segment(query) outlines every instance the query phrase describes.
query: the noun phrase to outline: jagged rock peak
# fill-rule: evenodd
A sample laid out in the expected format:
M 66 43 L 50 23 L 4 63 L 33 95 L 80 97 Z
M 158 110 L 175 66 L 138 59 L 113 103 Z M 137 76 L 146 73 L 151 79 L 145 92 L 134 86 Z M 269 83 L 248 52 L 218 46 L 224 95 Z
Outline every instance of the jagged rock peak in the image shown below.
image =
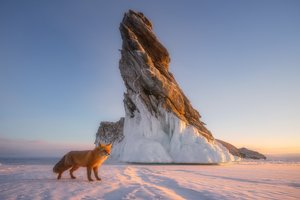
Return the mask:
M 120 30 L 123 41 L 123 50 L 134 50 L 139 51 L 146 52 L 151 59 L 151 61 L 155 63 L 159 69 L 163 71 L 167 71 L 170 60 L 168 51 L 158 40 L 155 35 L 152 31 L 152 25 L 150 21 L 140 12 L 137 13 L 129 9 L 129 12 L 125 13 L 122 21 L 120 25 Z
M 173 75 L 169 70 L 170 57 L 167 50 L 159 41 L 152 30 L 153 28 L 152 23 L 141 13 L 130 10 L 124 14 L 124 17 L 120 25 L 121 36 L 123 41 L 119 66 L 127 91 L 124 95 L 124 100 L 126 115 L 134 118 L 135 112 L 139 112 L 134 99 L 138 96 L 144 105 L 153 116 L 159 117 L 163 118 L 164 112 L 160 112 L 163 110 L 175 114 L 179 119 L 196 128 L 200 134 L 207 138 L 209 140 L 214 140 L 213 136 L 202 121 L 200 121 L 200 115 L 197 110 L 195 110 L 188 99 L 180 88 Z

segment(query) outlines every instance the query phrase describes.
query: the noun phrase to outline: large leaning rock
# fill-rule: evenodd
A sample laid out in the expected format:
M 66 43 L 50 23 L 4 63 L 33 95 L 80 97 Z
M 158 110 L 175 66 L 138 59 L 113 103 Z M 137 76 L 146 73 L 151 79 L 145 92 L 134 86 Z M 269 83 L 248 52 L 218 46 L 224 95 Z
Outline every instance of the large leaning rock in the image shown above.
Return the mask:
M 114 145 L 115 157 L 122 161 L 131 162 L 183 163 L 212 163 L 227 162 L 235 159 L 233 155 L 223 146 L 217 142 L 201 120 L 199 112 L 195 110 L 188 99 L 180 88 L 173 75 L 169 70 L 170 57 L 168 51 L 158 40 L 153 31 L 153 27 L 151 23 L 142 13 L 138 13 L 131 10 L 125 14 L 120 26 L 120 31 L 123 43 L 121 51 L 121 58 L 119 62 L 119 68 L 126 87 L 126 91 L 124 95 L 125 118 L 123 131 L 124 137 L 120 143 Z M 96 142 L 102 138 L 98 137 Z
M 126 112 L 131 116 L 134 116 L 136 102 L 133 102 L 133 96 L 139 95 L 139 98 L 142 102 L 150 114 L 154 116 L 161 116 L 159 108 L 161 108 L 165 111 L 175 114 L 179 119 L 196 128 L 200 134 L 210 140 L 213 140 L 213 136 L 200 119 L 199 111 L 195 110 L 188 99 L 180 88 L 173 75 L 169 70 L 169 66 L 170 58 L 167 50 L 157 39 L 152 30 L 152 23 L 141 13 L 137 13 L 130 11 L 126 13 L 120 26 L 120 30 L 123 42 L 121 53 L 122 55 L 119 66 L 121 74 L 127 89 L 124 100 Z

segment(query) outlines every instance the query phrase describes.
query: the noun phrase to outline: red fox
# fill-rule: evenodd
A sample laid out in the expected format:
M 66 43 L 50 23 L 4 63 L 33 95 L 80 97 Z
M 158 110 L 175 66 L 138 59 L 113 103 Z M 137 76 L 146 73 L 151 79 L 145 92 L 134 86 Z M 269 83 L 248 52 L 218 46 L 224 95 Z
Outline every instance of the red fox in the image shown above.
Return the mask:
M 53 171 L 54 173 L 58 173 L 57 179 L 61 178 L 63 172 L 69 169 L 70 169 L 70 175 L 72 179 L 73 179 L 77 178 L 72 173 L 80 167 L 87 167 L 87 176 L 89 181 L 94 181 L 91 177 L 91 171 L 93 170 L 96 179 L 100 181 L 101 179 L 98 175 L 98 169 L 101 165 L 107 158 L 110 154 L 110 152 L 112 144 L 105 145 L 99 144 L 99 146 L 92 150 L 82 151 L 72 151 L 64 155 L 62 159 L 54 166 Z

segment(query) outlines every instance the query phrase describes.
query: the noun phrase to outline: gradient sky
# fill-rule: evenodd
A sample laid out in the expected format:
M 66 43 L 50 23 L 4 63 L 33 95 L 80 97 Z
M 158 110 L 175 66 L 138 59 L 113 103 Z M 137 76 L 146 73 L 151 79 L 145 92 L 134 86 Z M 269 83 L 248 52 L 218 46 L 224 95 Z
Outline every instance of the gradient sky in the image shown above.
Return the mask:
M 300 1 L 255 0 L 247 1 L 122 1 L 27 1 L 1 0 L 0 6 L 0 141 L 38 141 L 56 143 L 93 144 L 95 134 L 101 121 L 115 121 L 124 116 L 123 99 L 124 86 L 118 68 L 118 61 L 120 57 L 121 40 L 118 28 L 124 12 L 131 9 L 143 12 L 153 23 L 155 33 L 169 51 L 171 58 L 170 69 L 195 108 L 201 113 L 202 118 L 215 137 L 230 142 L 238 147 L 245 146 L 269 153 L 300 153 Z

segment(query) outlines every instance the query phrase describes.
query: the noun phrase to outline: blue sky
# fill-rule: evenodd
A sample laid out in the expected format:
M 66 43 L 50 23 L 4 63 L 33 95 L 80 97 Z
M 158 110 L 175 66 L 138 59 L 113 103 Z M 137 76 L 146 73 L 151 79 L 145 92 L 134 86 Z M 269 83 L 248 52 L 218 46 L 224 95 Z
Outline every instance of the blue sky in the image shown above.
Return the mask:
M 267 0 L 263 1 L 0 1 L 0 138 L 15 140 L 41 141 L 92 144 L 100 121 L 114 121 L 124 116 L 123 99 L 124 86 L 118 69 L 119 51 L 121 47 L 121 40 L 118 28 L 124 12 L 131 9 L 143 12 L 153 23 L 155 33 L 169 51 L 171 58 L 170 70 L 173 74 L 192 103 L 200 112 L 203 120 L 216 138 L 224 139 L 238 146 L 246 146 L 270 152 L 300 153 L 300 2 L 296 1 L 286 1 Z

